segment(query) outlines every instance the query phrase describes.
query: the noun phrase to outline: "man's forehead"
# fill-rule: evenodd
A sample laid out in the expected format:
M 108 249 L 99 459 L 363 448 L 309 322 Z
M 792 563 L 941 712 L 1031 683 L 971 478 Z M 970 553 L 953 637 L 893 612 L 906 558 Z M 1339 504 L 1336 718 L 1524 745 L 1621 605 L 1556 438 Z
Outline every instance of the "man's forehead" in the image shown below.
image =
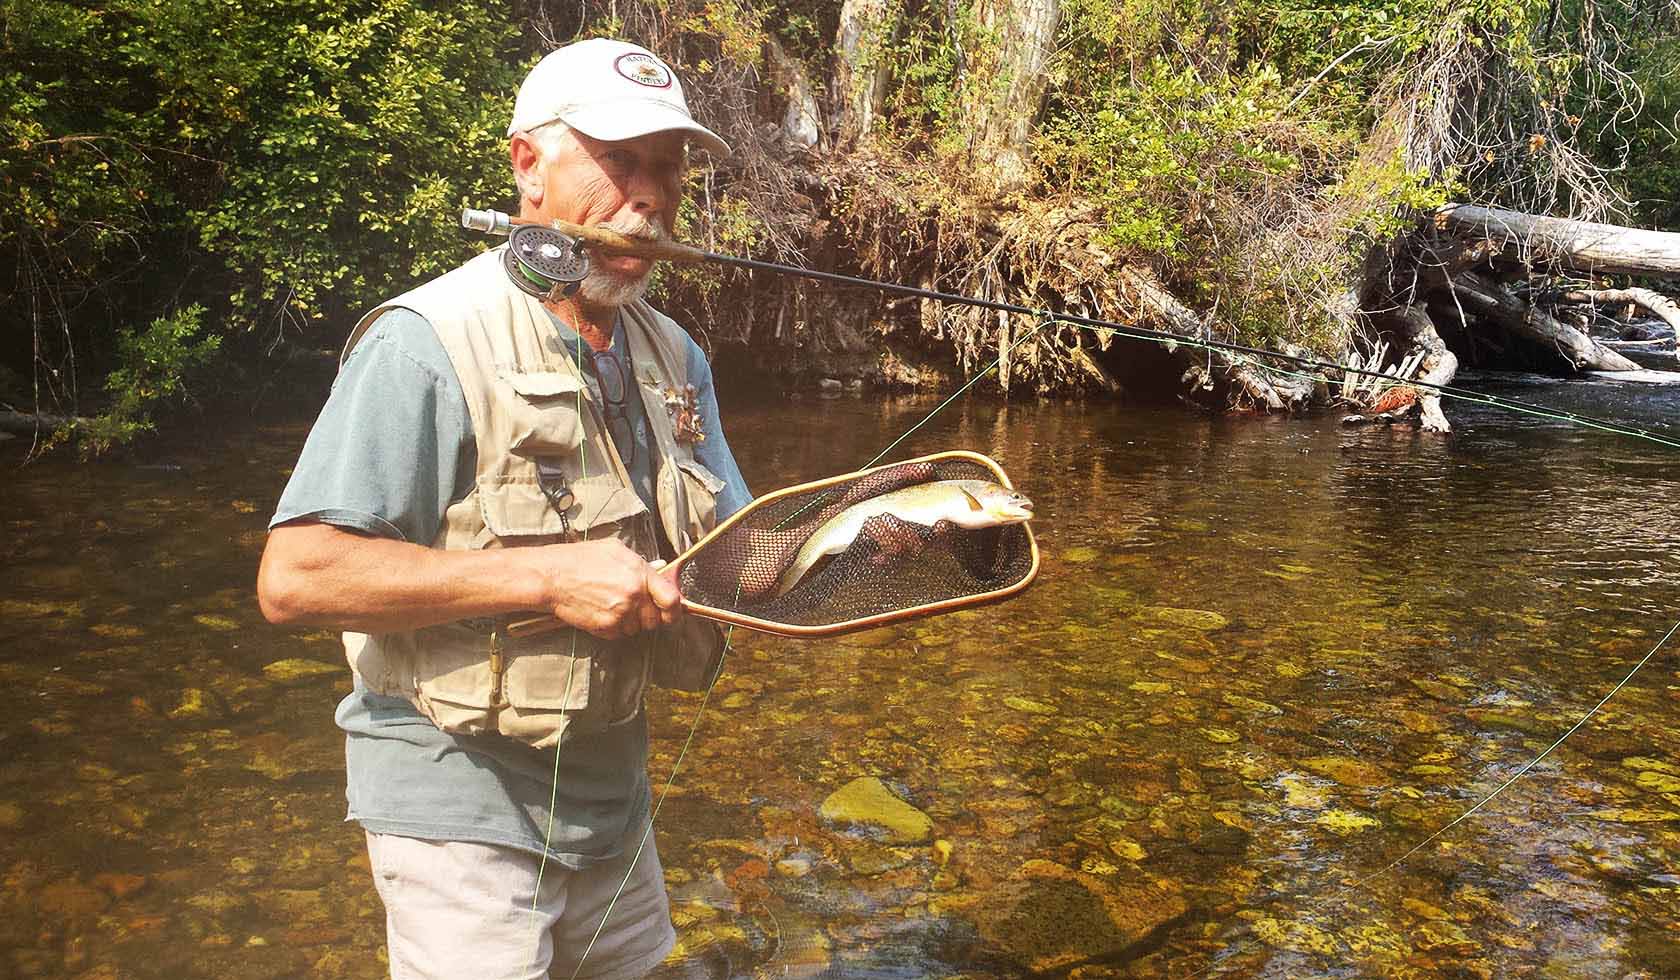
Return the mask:
M 577 134 L 585 146 L 593 150 L 600 150 L 616 148 L 626 148 L 645 153 L 674 156 L 682 154 L 688 139 L 686 132 L 675 130 L 668 130 L 648 134 L 620 141 L 612 141 L 600 140 L 582 133 Z

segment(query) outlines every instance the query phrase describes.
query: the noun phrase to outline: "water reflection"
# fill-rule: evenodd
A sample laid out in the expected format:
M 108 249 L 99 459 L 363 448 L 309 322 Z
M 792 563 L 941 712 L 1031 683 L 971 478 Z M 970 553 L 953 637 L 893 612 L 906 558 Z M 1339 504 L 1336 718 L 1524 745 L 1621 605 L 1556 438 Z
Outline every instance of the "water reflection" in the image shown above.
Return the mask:
M 1442 975 L 1672 976 L 1680 973 L 1672 927 L 1680 907 L 1680 779 L 1672 660 L 1659 659 L 1596 720 L 1483 813 L 1391 871 L 1366 880 L 1532 759 L 1628 670 L 1678 615 L 1676 469 L 1669 451 L 1477 408 L 1458 409 L 1450 440 L 1308 420 L 1203 418 L 1168 409 L 962 401 L 904 442 L 896 456 L 960 447 L 993 454 L 1035 500 L 1045 568 L 1039 585 L 1008 604 L 820 643 L 742 635 L 660 821 L 682 951 L 708 975 L 868 977 Z M 165 454 L 174 471 L 52 460 L 14 473 L 5 486 L 7 588 L 0 598 L 0 747 L 3 969 L 22 976 L 379 976 L 380 919 L 356 833 L 341 823 L 341 749 L 330 708 L 348 683 L 330 634 L 286 635 L 262 625 L 249 593 L 264 520 L 305 430 L 291 423 Z M 928 398 L 873 398 L 730 406 L 731 443 L 760 491 L 857 467 L 933 408 Z M 894 840 L 839 828 L 820 808 L 862 776 L 929 818 L 926 838 Z M 1673 395 L 1526 387 L 1521 396 L 1656 422 Z M 700 701 L 655 697 L 655 777 L 668 773 Z

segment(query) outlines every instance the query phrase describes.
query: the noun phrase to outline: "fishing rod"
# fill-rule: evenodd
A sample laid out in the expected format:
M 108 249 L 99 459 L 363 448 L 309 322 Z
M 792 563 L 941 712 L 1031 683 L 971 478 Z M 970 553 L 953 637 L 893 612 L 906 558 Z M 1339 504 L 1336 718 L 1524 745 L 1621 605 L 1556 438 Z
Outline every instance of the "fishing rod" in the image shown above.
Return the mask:
M 572 295 L 589 272 L 588 250 L 687 264 L 712 263 L 836 284 L 1038 318 L 1170 347 L 1177 345 L 1288 362 L 1300 367 L 1375 378 L 1434 392 L 1453 399 L 1500 407 L 1539 417 L 1570 422 L 1679 449 L 1680 439 L 1586 414 L 1561 410 L 1450 385 L 1402 379 L 1367 368 L 1357 368 L 1321 359 L 1211 338 L 1191 338 L 1160 330 L 1075 314 L 760 260 L 702 249 L 663 238 L 634 237 L 605 228 L 578 225 L 558 219 L 546 222 L 515 217 L 496 210 L 464 209 L 459 222 L 464 229 L 510 238 L 505 264 L 516 285 L 534 295 L 557 300 Z

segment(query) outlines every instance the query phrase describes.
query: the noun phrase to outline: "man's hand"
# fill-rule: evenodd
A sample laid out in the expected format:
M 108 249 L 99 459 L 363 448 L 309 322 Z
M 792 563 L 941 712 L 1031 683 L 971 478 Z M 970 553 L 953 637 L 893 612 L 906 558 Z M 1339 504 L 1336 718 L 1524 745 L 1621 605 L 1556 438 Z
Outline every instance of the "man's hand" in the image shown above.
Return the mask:
M 524 549 L 509 549 L 510 553 L 524 553 L 543 577 L 545 606 L 558 619 L 603 639 L 618 639 L 674 623 L 682 615 L 681 596 L 672 574 L 662 571 L 662 564 L 653 566 L 617 539 Z

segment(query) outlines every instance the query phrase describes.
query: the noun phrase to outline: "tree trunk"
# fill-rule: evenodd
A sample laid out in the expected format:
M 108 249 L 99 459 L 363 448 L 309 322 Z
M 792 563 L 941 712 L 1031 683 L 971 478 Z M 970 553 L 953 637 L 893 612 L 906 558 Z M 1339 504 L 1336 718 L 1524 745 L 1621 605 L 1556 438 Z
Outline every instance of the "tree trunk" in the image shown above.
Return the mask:
M 1060 0 L 980 0 L 976 8 L 979 42 L 965 54 L 963 102 L 966 111 L 970 158 L 979 164 L 975 171 L 989 170 L 997 176 L 1000 190 L 1019 189 L 1028 178 L 1027 146 L 1036 124 L 1048 82 L 1047 69 L 1062 11 Z
M 772 76 L 781 92 L 786 94 L 788 103 L 781 127 L 783 139 L 791 146 L 808 149 L 819 146 L 822 134 L 822 122 L 818 104 L 806 75 L 798 61 L 788 56 L 773 33 L 767 36 L 767 53 Z
M 1465 271 L 1446 279 L 1446 284 L 1468 313 L 1473 311 L 1494 321 L 1513 333 L 1556 351 L 1576 370 L 1621 371 L 1639 370 L 1639 364 L 1599 344 L 1584 333 L 1549 316 L 1521 300 L 1500 284 L 1477 273 Z
M 853 145 L 868 134 L 880 112 L 889 78 L 886 47 L 895 39 L 898 25 L 896 0 L 845 0 L 841 8 L 836 45 L 837 59 L 835 71 L 836 114 L 838 121 L 837 144 Z
M 1680 233 L 1651 231 L 1467 205 L 1450 205 L 1436 214 L 1437 225 L 1457 232 L 1491 239 L 1516 252 L 1525 263 L 1541 265 L 1555 264 L 1588 272 L 1623 274 L 1680 275 Z

